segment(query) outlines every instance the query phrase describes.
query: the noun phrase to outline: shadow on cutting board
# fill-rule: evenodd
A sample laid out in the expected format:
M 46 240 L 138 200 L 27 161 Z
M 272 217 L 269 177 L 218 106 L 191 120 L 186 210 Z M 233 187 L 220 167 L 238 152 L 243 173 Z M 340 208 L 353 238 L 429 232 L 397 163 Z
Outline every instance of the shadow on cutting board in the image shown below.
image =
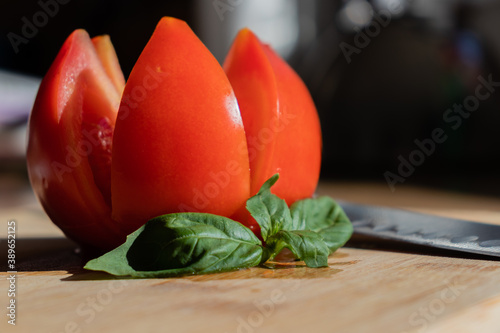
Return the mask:
M 82 271 L 82 258 L 78 252 L 78 247 L 75 243 L 64 237 L 59 237 L 55 238 L 20 238 L 16 239 L 16 264 L 15 269 L 17 272 L 54 271 L 67 271 L 71 273 L 75 272 Z M 2 253 L 7 253 L 7 243 L 6 239 L 0 239 L 1 249 Z M 2 260 L 0 267 L 0 271 L 7 271 L 6 260 Z
M 16 272 L 27 272 L 66 272 L 71 275 L 60 279 L 64 281 L 69 281 L 123 279 L 131 279 L 127 277 L 116 277 L 103 272 L 85 271 L 83 267 L 90 258 L 86 258 L 81 252 L 77 244 L 64 237 L 52 238 L 31 238 L 17 239 L 16 246 Z M 342 271 L 343 266 L 355 264 L 355 261 L 349 261 L 348 254 L 339 250 L 330 257 L 330 267 L 320 268 L 309 268 L 301 261 L 296 261 L 290 253 L 284 253 L 277 257 L 275 262 L 267 262 L 268 268 L 259 267 L 228 272 L 199 275 L 193 275 L 162 279 L 160 280 L 185 279 L 196 281 L 242 279 L 252 279 L 256 278 L 267 279 L 279 278 L 284 279 L 306 279 L 327 278 Z M 7 253 L 7 241 L 3 237 L 0 241 L 0 252 Z M 7 260 L 1 260 L 0 271 L 8 271 L 6 264 Z
M 16 249 L 16 271 L 21 272 L 35 272 L 64 271 L 71 275 L 60 280 L 65 281 L 100 280 L 117 279 L 130 279 L 126 277 L 115 277 L 103 272 L 95 272 L 84 270 L 83 267 L 87 260 L 79 250 L 78 245 L 63 236 L 55 238 L 36 238 L 18 239 Z M 164 280 L 181 279 L 187 279 L 193 281 L 224 280 L 239 279 L 253 279 L 257 278 L 266 279 L 293 279 L 297 278 L 306 279 L 327 278 L 342 272 L 344 268 L 350 265 L 354 265 L 358 262 L 351 260 L 346 252 L 340 249 L 330 257 L 329 263 L 330 267 L 322 268 L 309 268 L 301 261 L 296 261 L 290 253 L 283 253 L 273 262 L 266 263 L 267 268 L 261 267 L 204 275 L 195 275 L 170 278 Z M 383 252 L 400 252 L 423 255 L 498 261 L 500 258 L 446 250 L 391 241 L 382 241 L 355 236 L 345 246 L 353 248 L 375 250 Z M 5 239 L 0 239 L 1 248 L 3 253 L 7 253 L 7 243 Z M 7 271 L 6 260 L 2 260 L 0 271 Z
M 303 261 L 296 261 L 292 254 L 285 251 L 276 257 L 276 261 L 267 262 L 264 267 L 256 267 L 226 272 L 194 275 L 185 275 L 177 277 L 158 278 L 158 284 L 180 279 L 198 282 L 204 282 L 214 280 L 232 280 L 255 279 L 313 279 L 328 278 L 343 271 L 341 268 L 358 262 L 350 260 L 348 254 L 339 250 L 330 257 L 329 262 L 329 267 L 319 268 L 308 268 Z M 114 277 L 108 274 L 101 272 L 94 272 L 85 271 L 87 274 L 82 274 L 76 273 L 71 276 L 61 279 L 65 281 L 99 280 L 108 279 L 132 279 L 129 277 Z

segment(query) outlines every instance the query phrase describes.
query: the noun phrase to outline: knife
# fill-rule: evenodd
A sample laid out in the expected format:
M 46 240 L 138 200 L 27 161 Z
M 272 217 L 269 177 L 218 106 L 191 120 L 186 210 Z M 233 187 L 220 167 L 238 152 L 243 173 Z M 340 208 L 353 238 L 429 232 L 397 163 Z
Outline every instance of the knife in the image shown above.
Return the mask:
M 442 217 L 396 209 L 352 203 L 338 200 L 340 204 L 351 221 L 354 229 L 354 235 L 371 238 L 401 242 L 463 252 L 500 257 L 500 225 L 496 225 Z

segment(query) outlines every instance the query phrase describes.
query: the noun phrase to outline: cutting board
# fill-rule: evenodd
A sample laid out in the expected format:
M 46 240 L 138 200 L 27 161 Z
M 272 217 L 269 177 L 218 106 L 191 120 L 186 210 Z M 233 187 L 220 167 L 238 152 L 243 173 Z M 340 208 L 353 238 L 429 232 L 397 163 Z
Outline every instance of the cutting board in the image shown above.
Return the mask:
M 8 195 L 3 195 L 0 219 L 4 225 L 0 230 L 1 252 L 6 253 L 6 222 L 14 218 L 17 224 L 16 327 L 7 323 L 7 315 L 0 316 L 0 332 L 222 332 L 385 332 L 500 332 L 500 261 L 471 257 L 458 257 L 448 252 L 393 248 L 379 244 L 350 243 L 329 258 L 329 267 L 316 269 L 308 268 L 284 255 L 281 262 L 272 264 L 273 268 L 254 268 L 225 273 L 165 279 L 115 279 L 103 273 L 84 271 L 76 245 L 66 239 L 49 221 L 30 192 L 16 184 L 10 184 Z M 354 202 L 400 207 L 442 215 L 495 223 L 500 222 L 500 199 L 474 196 L 402 186 L 393 194 L 384 184 L 350 183 L 322 183 L 318 192 Z M 9 300 L 6 267 L 1 263 L 0 302 L 4 313 Z

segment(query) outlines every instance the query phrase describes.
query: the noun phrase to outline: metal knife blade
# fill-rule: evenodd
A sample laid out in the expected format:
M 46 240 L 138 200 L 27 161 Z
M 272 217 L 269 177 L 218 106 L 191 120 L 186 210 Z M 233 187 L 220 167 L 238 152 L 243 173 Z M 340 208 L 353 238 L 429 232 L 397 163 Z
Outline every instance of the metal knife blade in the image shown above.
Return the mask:
M 449 218 L 442 217 L 396 209 L 358 204 L 341 201 L 337 201 L 342 207 L 352 222 L 354 229 L 354 235 L 359 235 L 394 241 L 400 241 L 408 243 L 464 252 L 500 257 L 500 225 L 496 225 Z

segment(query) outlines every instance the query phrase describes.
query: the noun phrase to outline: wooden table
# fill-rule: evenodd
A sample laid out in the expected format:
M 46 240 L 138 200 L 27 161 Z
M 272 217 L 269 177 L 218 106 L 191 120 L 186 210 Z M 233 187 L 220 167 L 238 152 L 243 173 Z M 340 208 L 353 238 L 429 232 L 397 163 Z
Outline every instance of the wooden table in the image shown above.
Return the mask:
M 499 261 L 456 257 L 444 252 L 411 253 L 369 245 L 362 248 L 349 244 L 330 257 L 328 268 L 312 269 L 288 261 L 273 269 L 256 268 L 227 273 L 167 279 L 114 279 L 102 273 L 82 271 L 82 263 L 73 243 L 65 239 L 61 232 L 49 221 L 28 189 L 17 181 L 5 180 L 0 181 L 2 193 L 0 238 L 2 242 L 1 251 L 6 254 L 7 221 L 14 219 L 17 223 L 16 326 L 9 325 L 7 315 L 9 281 L 4 258 L 0 266 L 0 302 L 3 314 L 0 318 L 0 332 L 223 332 L 407 332 L 500 332 L 500 266 Z M 318 192 L 354 202 L 385 205 L 493 223 L 500 223 L 500 199 L 466 195 L 413 187 L 399 186 L 393 194 L 385 184 L 353 183 L 322 183 Z

